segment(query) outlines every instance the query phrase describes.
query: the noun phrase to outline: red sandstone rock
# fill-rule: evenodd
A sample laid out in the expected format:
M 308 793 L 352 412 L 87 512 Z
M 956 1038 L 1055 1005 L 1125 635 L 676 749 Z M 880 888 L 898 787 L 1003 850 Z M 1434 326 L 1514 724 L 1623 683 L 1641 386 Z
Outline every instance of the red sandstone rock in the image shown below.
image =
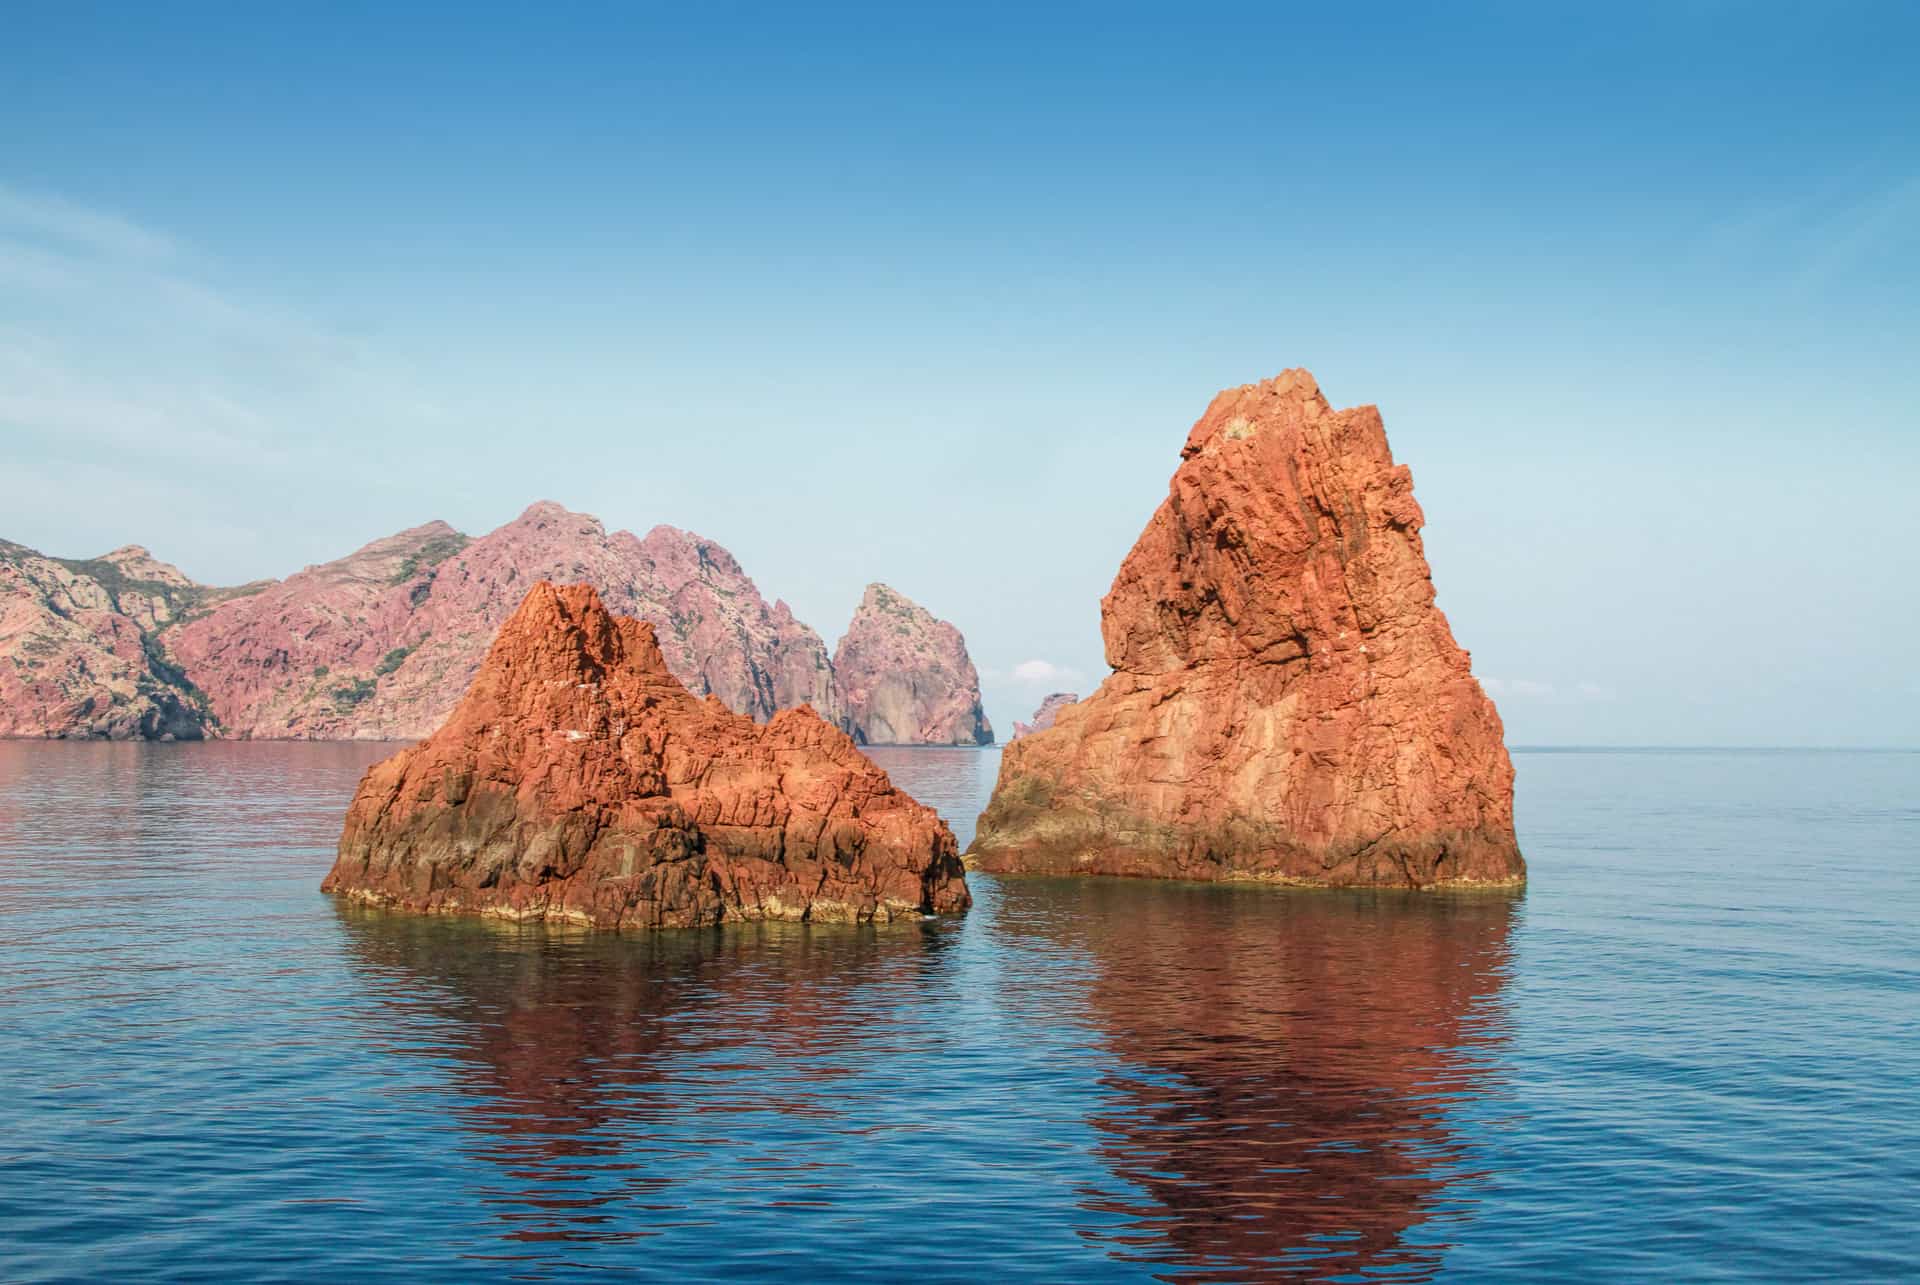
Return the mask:
M 969 901 L 952 834 L 933 812 L 904 795 L 839 731 L 808 710 L 784 710 L 764 726 L 690 693 L 669 671 L 650 624 L 610 614 L 590 586 L 557 587 L 537 583 L 501 630 L 467 693 L 437 733 L 368 771 L 349 809 L 337 860 L 322 889 L 408 910 L 572 921 L 610 928 L 652 928 L 759 919 L 863 921 L 964 910 Z
M 1512 823 L 1512 771 L 1499 718 L 1435 604 L 1409 469 L 1394 464 L 1376 407 L 1332 411 L 1309 374 L 1297 371 L 1221 393 L 1191 431 L 1167 497 L 1124 562 L 1101 609 L 1110 676 L 1092 696 L 1060 711 L 1054 728 L 1007 746 L 997 787 L 967 857 L 979 869 L 1377 886 L 1512 885 L 1525 880 Z
M 1052 727 L 1061 708 L 1076 702 L 1081 698 L 1075 693 L 1054 693 L 1047 696 L 1036 710 L 1032 723 L 1016 721 L 1011 739 L 1017 740 Z
M 833 665 L 854 737 L 866 744 L 984 745 L 993 743 L 993 734 L 982 705 L 977 674 L 958 630 L 884 584 L 871 584 L 836 650 Z
M 780 602 L 770 608 L 730 553 L 709 541 L 672 527 L 658 526 L 643 539 L 621 530 L 609 534 L 597 519 L 543 501 L 483 538 L 472 540 L 439 521 L 372 543 L 346 558 L 306 570 L 247 597 L 226 603 L 166 635 L 169 651 L 208 695 L 226 736 L 413 740 L 441 723 L 477 670 L 489 641 L 531 584 L 542 579 L 593 584 L 616 611 L 654 622 L 669 667 L 697 694 L 715 693 L 728 707 L 764 722 L 782 709 L 806 703 L 837 724 L 843 717 L 824 643 Z

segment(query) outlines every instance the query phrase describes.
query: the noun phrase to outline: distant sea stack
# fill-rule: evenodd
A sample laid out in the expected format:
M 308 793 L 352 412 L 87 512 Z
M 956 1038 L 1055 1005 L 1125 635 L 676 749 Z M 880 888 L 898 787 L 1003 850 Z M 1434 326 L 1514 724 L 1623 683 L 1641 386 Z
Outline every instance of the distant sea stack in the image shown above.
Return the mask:
M 783 711 L 761 726 L 713 697 L 697 698 L 670 672 L 651 625 L 610 613 L 592 587 L 535 584 L 494 640 L 478 673 L 444 726 L 423 742 L 370 769 L 349 808 L 335 866 L 322 888 L 361 901 L 423 912 L 477 914 L 639 929 L 753 920 L 872 921 L 964 910 L 970 903 L 953 836 L 934 813 L 902 793 L 838 730 L 807 709 Z
M 1102 605 L 1102 628 L 1111 675 L 1092 696 L 1060 710 L 1054 728 L 1011 743 L 967 860 L 984 871 L 1129 875 L 1349 886 L 1513 886 L 1526 878 L 1512 823 L 1512 771 L 1499 718 L 1436 606 L 1409 469 L 1394 464 L 1376 407 L 1332 411 L 1308 372 L 1293 369 L 1275 379 L 1222 392 L 1190 432 L 1167 496 L 1128 555 Z
M 1052 693 L 1044 698 L 1034 715 L 1032 723 L 1016 721 L 1011 739 L 1017 740 L 1052 727 L 1061 708 L 1077 702 L 1080 698 L 1077 693 Z
M 833 665 L 852 734 L 864 744 L 992 745 L 993 733 L 982 704 L 978 678 L 959 630 L 888 586 L 870 584 L 835 652 Z

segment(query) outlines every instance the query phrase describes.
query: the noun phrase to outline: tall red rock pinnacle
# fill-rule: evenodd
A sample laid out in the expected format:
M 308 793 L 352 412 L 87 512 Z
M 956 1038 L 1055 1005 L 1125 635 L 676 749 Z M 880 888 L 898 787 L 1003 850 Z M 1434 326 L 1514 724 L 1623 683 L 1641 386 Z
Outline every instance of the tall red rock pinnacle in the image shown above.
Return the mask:
M 982 704 L 978 678 L 959 630 L 885 584 L 870 584 L 834 654 L 833 668 L 852 734 L 865 744 L 992 745 L 993 733 Z
M 1060 710 L 1053 729 L 1011 743 L 967 859 L 984 871 L 1137 875 L 1373 886 L 1513 885 L 1526 877 L 1513 833 L 1512 772 L 1499 717 L 1436 606 L 1409 469 L 1394 464 L 1376 407 L 1332 410 L 1307 372 L 1293 369 L 1274 379 L 1221 392 L 1190 432 L 1167 496 L 1126 558 L 1101 608 L 1109 677 L 1092 696 Z
M 348 811 L 337 860 L 323 890 L 407 910 L 569 921 L 610 928 L 653 928 L 765 919 L 853 922 L 965 910 L 969 900 L 954 838 L 935 813 L 903 794 L 841 733 L 807 709 L 785 710 L 763 725 L 691 693 L 670 673 L 651 625 L 609 613 L 591 587 L 540 582 L 501 629 L 472 684 L 445 724 L 427 740 L 369 769 Z

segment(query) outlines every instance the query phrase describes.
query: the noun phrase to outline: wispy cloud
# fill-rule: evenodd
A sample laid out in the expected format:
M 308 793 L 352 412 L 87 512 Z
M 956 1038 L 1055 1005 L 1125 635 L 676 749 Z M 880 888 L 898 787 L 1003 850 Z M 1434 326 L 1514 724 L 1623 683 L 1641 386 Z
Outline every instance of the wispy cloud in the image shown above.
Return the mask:
M 116 213 L 88 208 L 49 194 L 31 193 L 0 183 L 0 225 L 11 229 L 15 236 L 31 235 L 40 239 L 122 259 L 163 260 L 178 256 L 180 248 L 175 239 Z
M 1539 698 L 1551 696 L 1554 690 L 1552 684 L 1528 679 L 1512 679 L 1493 677 L 1481 677 L 1481 684 L 1491 694 L 1502 697 Z
M 1705 228 L 1694 252 L 1709 260 L 1746 267 L 1758 278 L 1775 280 L 1801 293 L 1820 291 L 1851 273 L 1863 271 L 1920 238 L 1920 175 L 1906 175 L 1887 181 L 1867 182 L 1859 175 L 1784 194 L 1733 211 Z
M 1069 666 L 1059 665 L 1043 659 L 1031 659 L 1015 664 L 1011 677 L 1018 682 L 1038 685 L 1074 681 L 1082 677 L 1081 671 Z
M 1912 245 L 1920 236 L 1920 177 L 1910 177 L 1889 187 L 1864 195 L 1830 212 L 1818 223 L 1812 249 L 1798 274 L 1798 284 L 1808 289 L 1821 288 L 1838 277 L 1869 265 L 1884 252 L 1904 242 Z
M 243 470 L 325 457 L 330 429 L 347 422 L 410 421 L 435 413 L 432 403 L 365 354 L 352 338 L 226 280 L 217 259 L 193 252 L 176 238 L 117 213 L 88 209 L 65 199 L 0 185 L 0 425 L 58 455 L 97 447 L 172 461 L 185 457 Z
M 1607 701 L 1614 699 L 1614 691 L 1589 679 L 1562 684 L 1526 678 L 1481 677 L 1480 682 L 1486 691 L 1497 698 L 1558 703 L 1583 703 Z
M 0 185 L 0 535 L 57 552 L 90 552 L 132 539 L 157 542 L 152 513 L 165 512 L 172 540 L 198 540 L 163 551 L 211 579 L 244 580 L 297 561 L 306 534 L 345 509 L 372 510 L 415 487 L 422 472 L 454 458 L 466 425 L 431 395 L 411 367 L 261 285 L 204 248 L 123 215 Z M 251 527 L 255 536 L 238 539 L 231 529 Z

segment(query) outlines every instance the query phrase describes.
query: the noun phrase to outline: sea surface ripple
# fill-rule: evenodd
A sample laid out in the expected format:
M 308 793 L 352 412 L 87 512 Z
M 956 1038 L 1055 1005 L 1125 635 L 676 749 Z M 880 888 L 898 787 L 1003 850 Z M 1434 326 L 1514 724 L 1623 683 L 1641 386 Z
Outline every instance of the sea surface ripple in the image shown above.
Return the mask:
M 1519 751 L 1520 833 L 1533 884 L 1521 895 L 1368 894 L 971 876 L 977 905 L 966 918 L 873 929 L 778 926 L 623 936 L 383 914 L 339 904 L 316 891 L 357 776 L 392 746 L 301 744 L 0 744 L 0 1280 L 761 1278 L 1168 1280 L 1884 1280 L 1920 1277 L 1920 754 L 1888 752 Z M 993 782 L 996 752 L 875 750 L 897 781 L 946 815 L 964 842 Z

